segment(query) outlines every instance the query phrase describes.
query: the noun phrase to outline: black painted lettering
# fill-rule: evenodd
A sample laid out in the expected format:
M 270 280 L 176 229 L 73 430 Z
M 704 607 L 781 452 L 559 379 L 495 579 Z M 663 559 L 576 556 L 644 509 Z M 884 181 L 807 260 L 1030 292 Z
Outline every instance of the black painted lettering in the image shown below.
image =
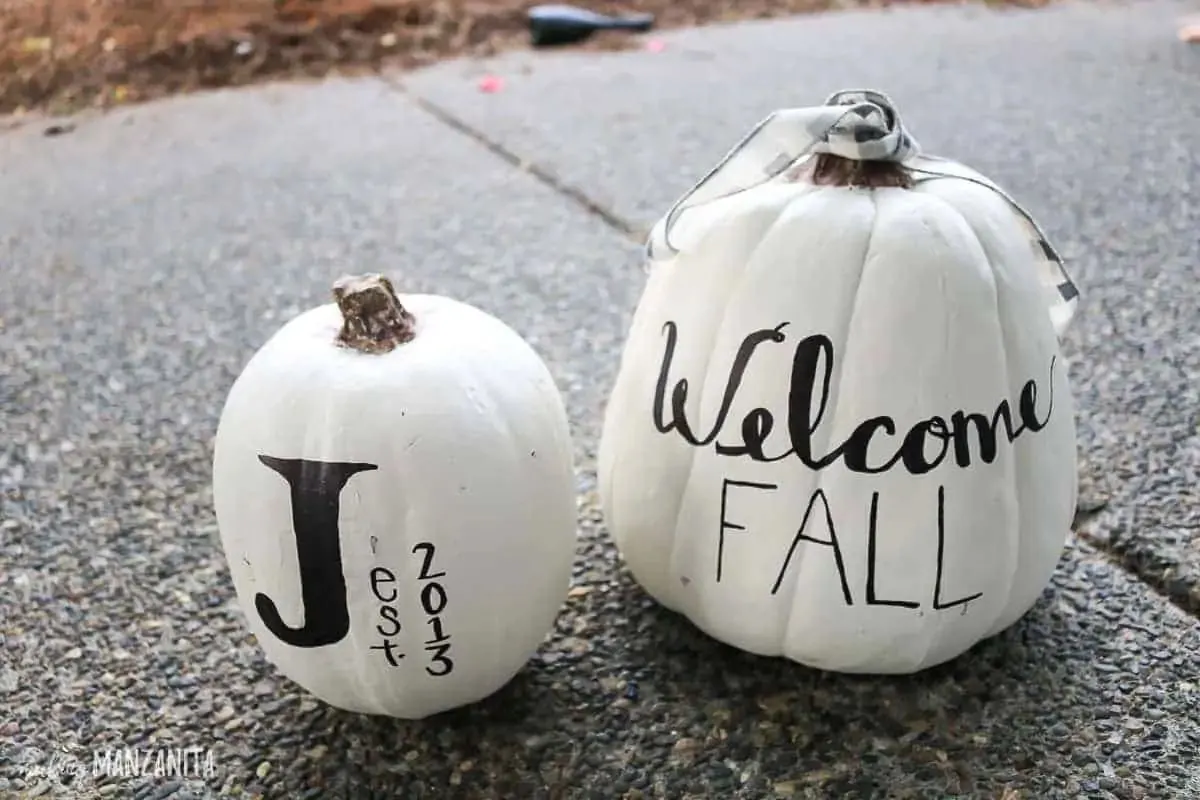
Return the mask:
M 397 610 L 394 606 L 386 605 L 382 605 L 379 609 L 379 617 L 384 621 L 389 623 L 388 630 L 378 623 L 375 628 L 381 636 L 388 638 L 396 636 L 402 629 Z
M 425 642 L 425 650 L 431 653 L 429 661 L 425 668 L 427 673 L 435 677 L 447 676 L 454 670 L 454 663 L 449 654 L 451 649 L 450 634 L 445 632 L 443 622 L 439 615 L 445 610 L 448 598 L 444 585 L 431 579 L 445 576 L 446 572 L 432 572 L 435 547 L 432 543 L 422 542 L 413 547 L 413 554 L 422 553 L 422 558 L 419 579 L 428 582 L 423 585 L 420 592 L 420 603 L 424 612 L 428 615 L 427 623 L 433 629 L 434 638 Z
M 846 470 L 864 474 L 875 474 L 886 471 L 896 462 L 895 457 L 877 467 L 870 466 L 867 462 L 868 453 L 872 439 L 876 433 L 880 431 L 889 436 L 894 436 L 896 432 L 895 422 L 890 417 L 881 416 L 868 419 L 859 424 L 839 449 L 830 454 L 835 456 L 840 450 Z
M 778 594 L 792 558 L 801 540 L 831 548 L 836 568 L 839 574 L 844 601 L 847 606 L 853 606 L 853 600 L 840 547 L 838 541 L 832 515 L 824 490 L 818 489 L 811 496 L 799 528 L 795 534 L 771 591 L 772 595 Z M 811 516 L 818 501 L 821 503 L 829 535 L 829 540 L 818 539 L 806 533 Z
M 933 601 L 932 605 L 935 610 L 941 610 L 961 605 L 965 606 L 969 602 L 983 596 L 980 592 L 946 603 L 941 602 L 941 597 L 944 568 L 945 544 L 945 487 L 939 485 L 937 499 L 937 539 L 936 572 Z
M 918 422 L 901 436 L 901 442 L 888 458 L 871 463 L 868 459 L 871 444 L 899 434 L 894 418 L 883 414 L 860 422 L 843 442 L 835 443 L 825 454 L 814 453 L 814 437 L 829 408 L 835 353 L 830 338 L 816 333 L 799 340 L 793 355 L 786 413 L 788 447 L 783 453 L 767 454 L 765 444 L 776 427 L 778 415 L 765 408 L 751 408 L 740 421 L 740 441 L 732 442 L 721 438 L 736 396 L 753 355 L 762 344 L 785 342 L 786 321 L 773 328 L 756 330 L 744 338 L 734 358 L 713 425 L 703 436 L 696 433 L 685 412 L 690 385 L 686 376 L 678 379 L 667 396 L 679 332 L 676 323 L 668 320 L 663 327 L 667 339 L 656 385 L 652 410 L 654 428 L 664 435 L 674 433 L 694 447 L 712 447 L 717 455 L 745 458 L 765 464 L 794 456 L 812 470 L 823 470 L 840 460 L 849 471 L 861 474 L 880 474 L 900 464 L 912 474 L 924 474 L 943 464 L 952 443 L 955 464 L 962 469 L 972 464 L 971 429 L 977 430 L 980 460 L 990 465 L 997 457 L 1001 434 L 1010 444 L 1026 431 L 1036 432 L 1047 426 L 1052 414 L 1054 357 L 1050 362 L 1050 398 L 1043 418 L 1037 415 L 1038 387 L 1033 379 L 1024 384 L 1017 401 L 1021 425 L 1014 427 L 1010 402 L 1003 397 L 991 414 L 958 410 L 946 417 L 939 414 Z M 934 439 L 936 452 L 929 456 L 926 445 Z
M 430 573 L 435 552 L 435 547 L 432 543 L 426 542 L 415 544 L 412 551 L 415 555 L 417 552 L 422 553 L 423 557 L 419 575 L 419 580 L 427 580 L 445 576 L 445 572 Z
M 394 642 L 385 639 L 380 645 L 371 645 L 370 650 L 379 650 L 383 652 L 386 659 L 392 667 L 400 667 L 399 660 L 405 658 L 404 654 L 398 651 L 398 647 Z
M 919 608 L 919 602 L 900 600 L 878 599 L 876 592 L 877 520 L 878 515 L 879 493 L 873 491 L 869 511 L 866 598 L 866 605 L 888 606 L 906 608 Z
M 421 591 L 420 599 L 422 607 L 426 614 L 433 616 L 440 614 L 445 607 L 447 602 L 447 597 L 444 588 L 438 583 L 434 582 L 425 585 Z
M 785 343 L 787 322 L 751 332 L 741 341 L 732 363 L 713 422 L 700 433 L 686 414 L 690 386 L 687 376 L 676 376 L 673 386 L 671 373 L 680 334 L 676 323 L 668 320 L 663 326 L 666 342 L 655 388 L 652 409 L 653 424 L 661 435 L 676 435 L 695 448 L 710 448 L 718 455 L 769 464 L 793 456 L 811 470 L 821 471 L 840 461 L 845 470 L 858 474 L 881 474 L 899 466 L 912 475 L 924 475 L 946 464 L 968 469 L 976 458 L 986 465 L 995 462 L 1002 444 L 1012 445 L 1025 431 L 1036 433 L 1047 426 L 1053 414 L 1055 357 L 1050 358 L 1048 399 L 1043 415 L 1038 413 L 1039 386 L 1033 378 L 1024 383 L 1015 402 L 1020 424 L 1014 424 L 1012 405 L 1008 397 L 1000 398 L 992 411 L 951 410 L 948 414 L 933 414 L 901 432 L 892 416 L 878 415 L 859 422 L 841 442 L 816 438 L 828 414 L 835 371 L 835 351 L 831 339 L 818 333 L 800 338 L 792 355 L 785 426 L 779 410 L 751 407 L 738 421 L 728 425 L 732 408 L 752 358 L 762 345 Z M 821 490 L 812 494 L 799 529 L 791 542 L 770 593 L 778 593 L 801 540 L 830 547 L 839 573 L 845 604 L 854 604 L 828 500 Z M 879 492 L 873 492 L 868 516 L 866 604 L 914 609 L 922 607 L 918 601 L 880 598 L 877 589 L 878 520 Z M 727 518 L 730 487 L 776 491 L 778 484 L 722 479 L 716 573 L 716 582 L 722 581 L 727 531 L 746 531 L 745 526 Z M 945 541 L 944 520 L 944 489 L 939 488 L 938 557 L 933 607 L 943 609 L 965 604 L 979 597 L 979 593 L 946 604 L 941 598 Z M 830 534 L 827 540 L 812 535 L 808 528 L 818 501 L 822 507 Z M 779 427 L 786 427 L 786 451 L 768 453 L 768 441 Z M 737 441 L 725 437 L 726 428 L 739 431 Z M 432 545 L 428 545 L 427 565 L 432 558 Z
M 778 488 L 776 484 L 768 484 L 744 481 L 739 481 L 725 478 L 722 483 L 720 507 L 720 523 L 717 553 L 716 582 L 720 583 L 722 576 L 726 530 L 732 530 L 745 531 L 744 526 L 736 523 L 728 522 L 726 515 L 728 494 L 729 487 L 742 487 L 763 490 L 774 490 Z
M 374 567 L 370 573 L 370 583 L 372 592 L 377 599 L 383 603 L 390 603 L 396 600 L 398 593 L 394 588 L 390 589 L 390 596 L 385 597 L 381 592 L 379 586 L 384 583 L 391 584 L 396 583 L 396 577 L 391 571 L 384 567 Z
M 897 454 L 911 474 L 918 475 L 925 474 L 938 466 L 944 459 L 948 451 L 952 435 L 946 421 L 940 417 L 935 416 L 916 424 L 906 435 L 900 449 Z M 940 448 L 931 459 L 926 452 L 926 439 L 934 439 L 940 442 Z
M 786 323 L 782 323 L 775 328 L 758 330 L 746 337 L 735 356 L 731 371 L 711 433 L 702 438 L 696 436 L 686 416 L 686 404 L 689 385 L 686 378 L 679 380 L 672 391 L 671 400 L 671 421 L 664 420 L 666 388 L 677 339 L 677 325 L 669 321 L 663 326 L 668 338 L 657 383 L 653 410 L 655 427 L 663 434 L 675 429 L 683 439 L 694 446 L 706 446 L 714 441 L 724 425 L 735 395 L 755 349 L 767 341 L 778 343 L 784 341 L 782 330 Z M 742 450 L 737 447 L 718 447 L 718 451 L 725 455 L 740 455 Z
M 448 655 L 451 646 L 448 644 L 439 644 L 425 647 L 427 651 L 431 651 L 430 664 L 425 667 L 428 674 L 435 677 L 440 677 L 445 676 L 451 673 L 454 667 L 454 663 Z
M 1032 380 L 1026 382 L 1020 394 L 1018 405 L 1019 413 L 1023 426 L 1033 432 L 1037 432 L 1043 429 L 1048 423 L 1052 414 L 1054 402 L 1054 368 L 1056 361 L 1056 357 L 1052 357 L 1050 363 L 1049 377 L 1047 383 L 1049 394 L 1045 418 L 1039 418 L 1036 413 L 1036 404 L 1038 391 L 1036 383 Z
M 754 461 L 769 462 L 781 460 L 791 455 L 791 451 L 772 457 L 765 454 L 764 445 L 774 427 L 774 418 L 768 410 L 761 408 L 756 408 L 747 413 L 743 420 L 741 429 L 743 444 L 738 446 L 728 446 L 718 442 L 716 446 L 716 452 L 721 455 L 748 456 Z
M 989 464 L 994 461 L 998 453 L 998 429 L 1003 422 L 1005 438 L 1010 442 L 1014 441 L 1022 431 L 1014 428 L 1009 404 L 1007 400 L 1002 400 L 990 420 L 984 414 L 955 411 L 951 418 L 956 463 L 961 467 L 968 467 L 971 462 L 971 453 L 968 424 L 973 424 L 978 432 L 980 461 Z
M 834 350 L 830 338 L 814 334 L 801 340 L 794 351 L 789 391 L 787 423 L 792 450 L 805 465 L 814 470 L 821 469 L 837 457 L 833 453 L 825 459 L 816 459 L 813 453 L 812 437 L 820 425 L 828 405 L 832 381 Z M 818 364 L 822 368 L 820 372 L 821 389 L 815 410 L 812 405 L 812 398 L 818 375 Z
M 427 624 L 433 629 L 433 638 L 425 642 L 426 645 L 433 645 L 448 641 L 450 637 L 444 632 L 442 622 L 439 617 L 433 617 L 427 620 Z
M 273 600 L 261 592 L 255 595 L 255 608 L 268 630 L 283 642 L 296 647 L 313 648 L 337 643 L 347 635 L 350 625 L 346 586 L 340 548 L 339 516 L 341 491 L 354 474 L 379 468 L 373 464 L 348 462 L 325 462 L 258 455 L 260 462 L 283 477 L 290 486 L 294 536 L 296 543 L 304 621 L 301 627 L 293 628 L 284 623 Z

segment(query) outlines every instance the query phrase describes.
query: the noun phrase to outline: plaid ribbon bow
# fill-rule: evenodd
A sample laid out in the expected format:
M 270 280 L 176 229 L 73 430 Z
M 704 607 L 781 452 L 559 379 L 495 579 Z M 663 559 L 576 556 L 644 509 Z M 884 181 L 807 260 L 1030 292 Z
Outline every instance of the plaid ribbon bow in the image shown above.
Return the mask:
M 894 161 L 905 164 L 917 183 L 937 179 L 960 179 L 979 184 L 1001 195 L 1019 216 L 1027 232 L 1046 293 L 1048 309 L 1056 334 L 1061 337 L 1073 319 L 1079 300 L 1079 291 L 1067 272 L 1060 257 L 1030 214 L 1002 189 L 981 174 L 957 162 L 923 154 L 917 141 L 905 128 L 889 97 L 873 90 L 844 90 L 832 94 L 822 106 L 775 111 L 762 121 L 666 213 L 651 232 L 645 248 L 648 262 L 671 258 L 679 252 L 672 244 L 669 236 L 683 214 L 689 210 L 752 189 L 775 178 L 817 153 L 826 153 L 856 160 Z

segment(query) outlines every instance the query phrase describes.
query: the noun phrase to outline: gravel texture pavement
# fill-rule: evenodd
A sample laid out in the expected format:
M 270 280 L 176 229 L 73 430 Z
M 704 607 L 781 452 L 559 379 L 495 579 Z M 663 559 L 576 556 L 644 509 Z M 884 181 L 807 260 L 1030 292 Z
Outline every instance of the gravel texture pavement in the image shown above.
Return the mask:
M 510 58 L 486 68 L 509 75 L 505 92 L 482 96 L 453 64 L 398 86 L 395 80 L 334 81 L 189 97 L 77 120 L 71 134 L 47 138 L 32 123 L 0 135 L 0 440 L 0 798 L 616 798 L 1180 798 L 1200 798 L 1200 629 L 1200 574 L 1196 379 L 1200 338 L 1195 286 L 1200 208 L 1195 203 L 1200 56 L 1173 40 L 1175 5 L 1150 0 L 1133 6 L 1068 7 L 1012 16 L 968 8 L 838 16 L 672 34 L 663 53 Z M 1046 221 L 1088 294 L 1069 344 L 1089 493 L 1110 501 L 1072 544 L 1044 600 L 1016 627 L 949 664 L 912 678 L 840 678 L 730 651 L 652 604 L 619 568 L 595 504 L 594 451 L 600 411 L 641 279 L 638 242 L 613 228 L 640 229 L 767 110 L 861 82 L 891 91 L 927 149 L 967 160 L 1008 185 Z M 545 355 L 569 402 L 578 452 L 581 538 L 575 586 L 552 639 L 510 686 L 483 704 L 415 724 L 348 714 L 319 704 L 265 663 L 234 603 L 210 508 L 211 440 L 224 396 L 247 357 L 292 313 L 327 300 L 329 283 L 342 272 L 385 269 L 404 291 L 439 291 L 501 315 Z M 201 781 L 92 776 L 93 750 L 136 746 L 211 749 L 212 767 Z M 593 197 L 611 219 L 589 211 L 547 180 Z M 846 64 L 844 53 L 858 43 L 873 59 Z

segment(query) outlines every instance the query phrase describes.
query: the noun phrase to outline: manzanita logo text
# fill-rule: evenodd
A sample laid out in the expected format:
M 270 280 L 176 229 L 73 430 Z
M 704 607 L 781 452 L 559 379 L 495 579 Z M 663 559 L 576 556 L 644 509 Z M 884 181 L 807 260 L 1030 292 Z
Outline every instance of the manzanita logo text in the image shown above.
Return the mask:
M 65 750 L 53 752 L 44 762 L 25 765 L 22 771 L 25 780 L 39 778 L 52 782 L 78 782 L 88 779 L 139 778 L 147 777 L 169 779 L 205 779 L 218 774 L 214 753 L 207 748 L 193 747 L 176 748 L 123 748 L 92 750 L 90 760 Z
M 158 777 L 181 778 L 207 778 L 216 774 L 216 765 L 213 751 L 204 748 L 191 747 L 187 748 L 155 748 L 149 749 L 129 748 L 94 751 L 92 769 L 94 777 Z

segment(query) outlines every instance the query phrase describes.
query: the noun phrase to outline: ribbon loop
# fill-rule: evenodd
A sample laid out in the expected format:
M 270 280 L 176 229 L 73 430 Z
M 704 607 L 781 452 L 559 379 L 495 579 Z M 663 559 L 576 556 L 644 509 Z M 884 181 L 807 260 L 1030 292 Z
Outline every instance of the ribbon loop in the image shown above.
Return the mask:
M 848 90 L 832 94 L 824 104 L 841 112 L 832 124 L 825 125 L 821 119 L 812 130 L 814 142 L 810 152 L 830 154 L 853 160 L 868 160 L 901 162 L 919 153 L 919 146 L 904 127 L 890 99 L 881 93 L 869 90 Z
M 672 258 L 680 252 L 671 241 L 671 232 L 686 212 L 766 184 L 816 154 L 830 154 L 853 160 L 898 162 L 909 168 L 917 182 L 934 179 L 965 179 L 996 192 L 1008 202 L 1030 233 L 1054 329 L 1060 338 L 1073 319 L 1080 295 L 1058 255 L 1029 213 L 994 183 L 978 173 L 956 162 L 923 154 L 917 140 L 906 130 L 892 101 L 884 94 L 873 90 L 855 89 L 832 93 L 822 106 L 779 110 L 766 117 L 723 157 L 709 172 L 671 207 L 650 232 L 646 245 L 647 269 L 655 262 Z

